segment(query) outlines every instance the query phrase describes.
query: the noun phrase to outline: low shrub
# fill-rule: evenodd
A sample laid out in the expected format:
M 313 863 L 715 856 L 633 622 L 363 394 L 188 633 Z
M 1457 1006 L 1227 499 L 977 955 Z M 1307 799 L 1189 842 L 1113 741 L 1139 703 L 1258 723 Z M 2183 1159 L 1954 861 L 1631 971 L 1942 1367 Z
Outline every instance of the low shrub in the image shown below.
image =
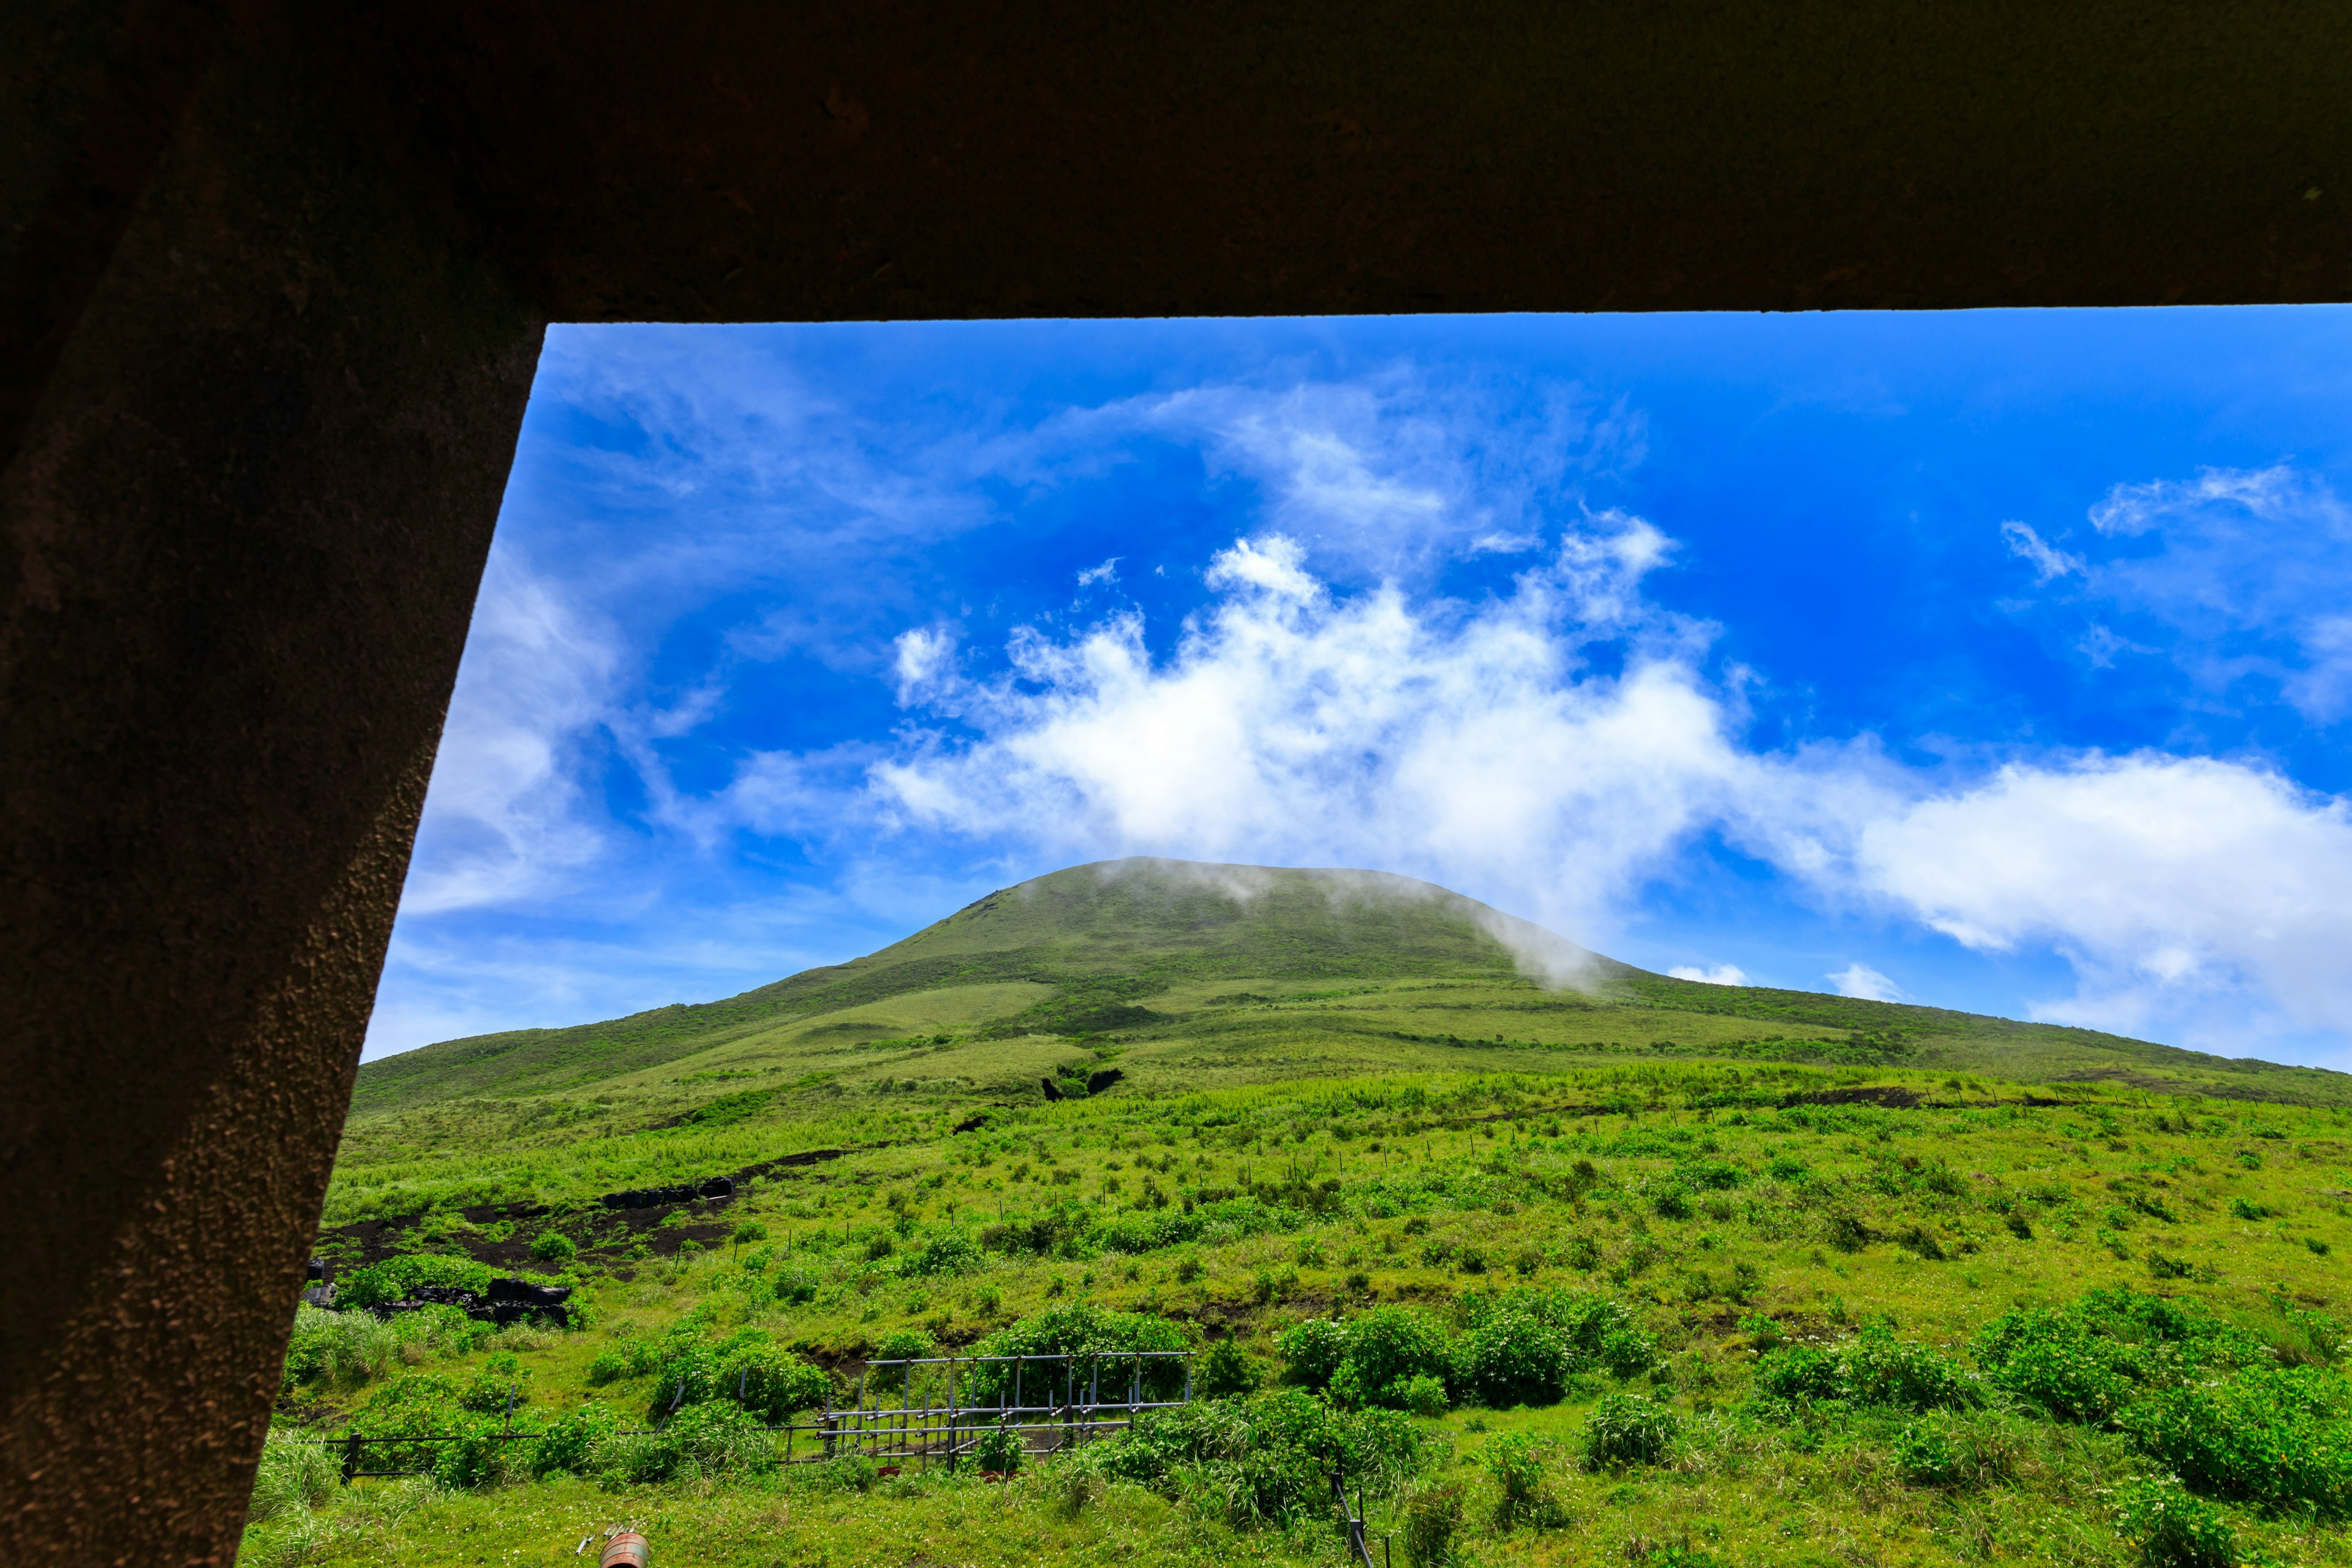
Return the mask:
M 1009 1426 L 1000 1425 L 982 1433 L 973 1446 L 973 1459 L 981 1470 L 1006 1474 L 1014 1473 L 1022 1468 L 1025 1455 L 1024 1436 L 1020 1431 Z
M 1458 1484 L 1439 1484 L 1417 1489 L 1404 1499 L 1402 1536 L 1408 1562 L 1417 1568 L 1439 1568 L 1454 1561 L 1454 1543 L 1464 1521 L 1465 1509 L 1464 1489 Z
M 2039 1407 L 2058 1420 L 2093 1423 L 2107 1421 L 2137 1390 L 2138 1369 L 2128 1347 L 2095 1333 L 2076 1317 L 2043 1309 L 2009 1313 L 1992 1321 L 1975 1342 L 1972 1353 L 1995 1385 Z
M 1079 1376 L 1098 1376 L 1102 1387 L 1125 1387 L 1139 1375 L 1145 1399 L 1172 1399 L 1183 1388 L 1183 1363 L 1173 1357 L 1135 1358 L 1119 1352 L 1177 1352 L 1190 1347 L 1182 1327 L 1152 1314 L 1108 1310 L 1083 1301 L 1054 1305 L 982 1339 L 970 1353 L 981 1357 L 1053 1357 L 1057 1359 L 1026 1368 L 1025 1377 L 1062 1379 L 1066 1370 Z M 1016 1370 L 1002 1361 L 971 1368 L 969 1397 L 975 1403 L 990 1403 L 1011 1394 Z
M 517 1406 L 528 1402 L 530 1374 L 512 1352 L 500 1351 L 489 1355 L 457 1397 L 459 1408 L 482 1415 L 504 1412 L 510 1398 Z
M 1542 1528 L 1555 1528 L 1566 1522 L 1567 1512 L 1551 1488 L 1546 1464 L 1546 1446 L 1528 1433 L 1497 1436 L 1487 1442 L 1480 1458 L 1498 1490 L 1494 1520 L 1496 1529 L 1507 1531 L 1522 1523 Z
M 1638 1464 L 1656 1464 L 1670 1451 L 1680 1426 L 1672 1411 L 1662 1405 L 1630 1394 L 1617 1394 L 1604 1396 L 1590 1414 L 1583 1435 L 1584 1456 L 1588 1465 L 1598 1470 Z
M 1427 1398 L 1426 1388 L 1415 1384 L 1415 1379 L 1440 1383 L 1452 1367 L 1454 1350 L 1442 1325 L 1426 1314 L 1408 1307 L 1390 1306 L 1374 1309 L 1345 1321 L 1321 1319 L 1305 1321 L 1277 1337 L 1289 1381 L 1326 1394 L 1342 1406 L 1373 1405 L 1405 1409 L 1412 1397 Z
M 1433 1418 L 1444 1415 L 1450 1405 L 1445 1385 L 1442 1379 L 1433 1375 L 1422 1374 L 1400 1380 L 1390 1386 L 1384 1403 L 1415 1415 Z
M 1969 1407 L 1980 1402 L 1976 1380 L 1943 1352 L 1915 1342 L 1900 1341 L 1884 1323 L 1866 1326 L 1840 1347 L 1841 1376 L 1849 1398 L 1858 1404 L 1918 1411 Z
M 919 1249 L 908 1255 L 901 1265 L 901 1273 L 912 1276 L 943 1276 L 963 1274 L 979 1267 L 985 1258 L 980 1242 L 965 1231 L 957 1229 L 943 1231 L 929 1237 Z
M 468 1412 L 453 1416 L 446 1428 L 456 1439 L 435 1447 L 433 1476 L 438 1485 L 458 1490 L 484 1489 L 499 1484 L 507 1479 L 508 1465 L 517 1457 L 509 1453 L 510 1445 L 501 1440 L 502 1423 L 488 1415 Z
M 1971 1352 L 1992 1384 L 2065 1421 L 2107 1423 L 2147 1391 L 2181 1385 L 2210 1373 L 2269 1361 L 2270 1346 L 2195 1302 L 2161 1298 L 2119 1288 L 2089 1291 L 2065 1309 L 2025 1309 L 1994 1319 L 1977 1338 Z
M 717 1371 L 717 1388 L 720 1397 L 730 1398 L 768 1424 L 781 1424 L 795 1414 L 824 1404 L 832 1392 L 832 1378 L 823 1368 L 807 1363 L 771 1340 L 763 1340 L 740 1342 L 721 1355 Z
M 307 1509 L 323 1507 L 341 1488 L 337 1458 L 319 1441 L 273 1426 L 267 1434 L 248 1507 L 248 1519 L 258 1523 Z
M 2175 1479 L 2143 1479 L 2128 1482 L 2114 1494 L 2116 1533 L 2128 1542 L 2147 1568 L 2232 1568 L 2241 1560 L 2234 1531 L 2214 1508 L 2189 1495 Z
M 535 1260 L 546 1263 L 565 1263 L 576 1258 L 578 1247 L 572 1238 L 561 1232 L 550 1229 L 535 1237 L 530 1248 L 530 1256 Z
M 1235 1338 L 1230 1337 L 1212 1342 L 1207 1351 L 1193 1361 L 1192 1387 L 1194 1397 L 1221 1398 L 1254 1393 L 1264 1382 L 1264 1370 L 1259 1361 L 1244 1351 Z
M 1423 1440 L 1407 1417 L 1381 1408 L 1346 1411 L 1303 1391 L 1286 1389 L 1244 1398 L 1222 1399 L 1140 1415 L 1128 1432 L 1093 1450 L 1089 1462 L 1106 1478 L 1150 1486 L 1168 1493 L 1212 1497 L 1232 1522 L 1285 1524 L 1317 1513 L 1328 1504 L 1329 1467 L 1335 1460 L 1343 1466 L 1350 1490 L 1386 1496 L 1400 1488 L 1420 1467 Z
M 1844 1392 L 1839 1363 L 1835 1357 L 1816 1348 L 1800 1345 L 1785 1347 L 1766 1352 L 1757 1363 L 1756 1384 L 1771 1396 L 1794 1403 L 1843 1398 Z
M 2192 1489 L 2280 1508 L 2300 1508 L 2331 1519 L 2352 1513 L 2352 1425 L 2344 1420 L 2348 1387 L 2330 1371 L 2308 1367 L 2249 1368 L 2227 1378 L 2150 1392 L 2135 1400 L 2116 1421 L 2147 1456 L 2166 1467 Z
M 2009 1479 L 2014 1469 L 2014 1449 L 2002 1432 L 1957 1422 L 1938 1414 L 1912 1421 L 1898 1433 L 1890 1451 L 1891 1461 L 1904 1479 L 1915 1485 L 1955 1490 L 1974 1489 Z
M 916 1360 L 931 1355 L 937 1348 L 933 1336 L 920 1328 L 901 1328 L 884 1334 L 869 1354 L 869 1377 L 874 1387 L 883 1390 L 895 1390 L 906 1386 L 909 1369 L 903 1366 L 873 1366 L 871 1363 Z
M 1841 1399 L 1855 1404 L 1915 1411 L 1969 1408 L 1981 1402 L 1975 1379 L 1934 1347 L 1898 1339 L 1885 1324 L 1869 1324 L 1828 1352 L 1808 1346 L 1786 1346 L 1759 1357 L 1757 1385 L 1772 1397 L 1793 1402 Z
M 712 1342 L 699 1325 L 688 1323 L 674 1328 L 655 1347 L 631 1343 L 604 1353 L 589 1370 L 592 1382 L 619 1363 L 632 1368 L 642 1365 L 654 1373 L 646 1418 L 657 1425 L 688 1408 L 712 1401 L 726 1400 L 773 1422 L 823 1402 L 831 1390 L 830 1376 L 784 1350 L 763 1330 L 745 1326 L 721 1341 Z
M 676 1446 L 678 1469 L 703 1476 L 759 1475 L 775 1468 L 774 1439 L 751 1413 L 728 1401 L 714 1401 L 688 1407 L 667 1425 L 660 1435 Z
M 592 1402 L 549 1422 L 528 1449 L 524 1463 L 535 1479 L 562 1474 L 586 1474 L 592 1471 L 598 1446 L 611 1440 L 620 1428 L 619 1416 L 609 1406 Z
M 1562 1332 L 1526 1311 L 1511 1307 L 1484 1313 L 1462 1337 L 1454 1356 L 1455 1376 L 1461 1387 L 1472 1396 L 1492 1406 L 1552 1403 L 1559 1399 L 1570 1368 L 1569 1348 Z
M 396 1257 L 351 1271 L 338 1283 L 335 1302 L 338 1310 L 362 1309 L 385 1302 L 411 1299 L 417 1288 L 432 1286 L 487 1293 L 492 1270 L 467 1258 L 436 1254 L 418 1254 Z
M 796 1266 L 788 1266 L 777 1269 L 769 1279 L 771 1294 L 777 1302 L 788 1305 L 803 1305 L 814 1300 L 822 1281 L 814 1271 Z

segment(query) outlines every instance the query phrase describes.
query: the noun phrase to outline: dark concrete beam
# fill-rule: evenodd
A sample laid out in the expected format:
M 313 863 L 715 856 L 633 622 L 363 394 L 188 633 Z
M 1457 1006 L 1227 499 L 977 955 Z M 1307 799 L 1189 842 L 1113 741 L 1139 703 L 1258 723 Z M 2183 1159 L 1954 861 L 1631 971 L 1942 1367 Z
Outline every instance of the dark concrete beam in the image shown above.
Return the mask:
M 25 200 L 64 219 L 69 243 L 20 247 L 10 284 L 50 310 L 40 363 L 12 358 L 18 437 L 0 481 L 0 1494 L 13 1549 L 47 1563 L 222 1563 L 232 1555 L 448 693 L 536 355 L 538 320 L 463 237 L 446 205 L 352 127 L 346 103 L 309 89 L 300 37 L 249 26 L 198 63 L 146 171 L 117 160 L 109 201 L 91 211 L 35 184 Z M 81 145 L 119 136 L 104 90 L 89 94 Z
M 37 0 L 0 10 L 0 1501 L 19 1554 L 72 1563 L 224 1562 L 233 1544 L 524 396 L 541 321 L 2270 301 L 2352 297 L 2352 13 L 2333 5 L 1641 3 L 1305 5 L 1275 0 L 987 7 L 704 4 Z
M 849 7 L 585 4 L 530 10 L 442 3 L 439 13 L 400 12 L 420 125 L 555 319 L 709 321 L 914 317 L 1901 307 L 2272 301 L 2344 298 L 2352 280 L 2352 11 L 2331 5 L 1856 4 L 1852 0 L 1603 0 L 1600 3 L 1223 0 L 953 7 L 886 0 Z

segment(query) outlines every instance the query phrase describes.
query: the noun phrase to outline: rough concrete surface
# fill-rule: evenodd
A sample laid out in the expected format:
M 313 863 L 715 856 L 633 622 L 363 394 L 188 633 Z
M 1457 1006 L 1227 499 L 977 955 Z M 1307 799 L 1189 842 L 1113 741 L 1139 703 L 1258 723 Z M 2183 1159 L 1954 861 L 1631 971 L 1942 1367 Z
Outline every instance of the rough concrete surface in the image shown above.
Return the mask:
M 230 1555 L 543 322 L 1534 310 L 1778 309 L 2339 300 L 2352 292 L 2352 14 L 2334 5 L 1758 3 L 1169 4 L 1001 6 L 375 3 L 294 8 L 277 0 L 32 0 L 0 13 L 0 1500 L 22 1553 L 68 1563 L 219 1562 Z

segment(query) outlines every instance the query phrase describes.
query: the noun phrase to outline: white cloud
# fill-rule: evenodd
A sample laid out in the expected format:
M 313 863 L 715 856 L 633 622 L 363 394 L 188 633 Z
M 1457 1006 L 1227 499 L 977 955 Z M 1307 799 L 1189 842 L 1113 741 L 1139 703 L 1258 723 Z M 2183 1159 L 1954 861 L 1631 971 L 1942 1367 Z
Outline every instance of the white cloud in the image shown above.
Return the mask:
M 1111 556 L 1095 567 L 1081 569 L 1076 574 L 1076 582 L 1082 587 L 1102 583 L 1117 581 L 1117 564 L 1122 557 Z
M 2057 577 L 2083 572 L 2086 567 L 2083 558 L 2058 550 L 2045 542 L 2035 530 L 2021 521 L 2009 521 L 2000 524 L 2000 531 L 2011 553 L 2029 562 L 2035 567 L 2037 583 L 2045 584 Z
M 2124 654 L 2166 658 L 2210 699 L 2256 695 L 2268 689 L 2310 721 L 2329 724 L 2352 714 L 2352 626 L 2342 607 L 2352 601 L 2352 512 L 2321 478 L 2284 464 L 2262 469 L 2204 469 L 2192 479 L 2117 484 L 2086 514 L 2103 550 L 2095 558 L 2060 552 L 2021 522 L 2001 525 L 2012 552 L 2034 563 L 2042 583 L 2076 575 L 2082 585 L 2070 596 L 2094 617 L 2075 645 L 2095 668 L 2117 668 Z
M 1710 969 L 1686 965 L 1671 967 L 1666 973 L 1671 977 L 1692 982 L 1719 985 L 1742 986 L 1748 984 L 1748 979 L 1744 971 L 1735 965 L 1724 964 Z
M 1890 1002 L 1906 1000 L 1906 994 L 1889 977 L 1864 963 L 1855 961 L 1843 970 L 1826 975 L 1841 995 L 1871 1001 Z
M 1014 640 L 1009 678 L 961 690 L 954 700 L 981 737 L 962 745 L 938 735 L 872 773 L 878 803 L 908 827 L 1038 845 L 1073 859 L 1129 853 L 1389 869 L 1436 879 L 1589 942 L 1605 933 L 1632 892 L 1698 824 L 1715 817 L 1740 761 L 1726 737 L 1727 716 L 1685 657 L 1685 629 L 1638 606 L 1637 581 L 1663 554 L 1656 531 L 1635 519 L 1611 519 L 1611 533 L 1572 537 L 1550 563 L 1523 574 L 1512 596 L 1464 613 L 1415 605 L 1395 587 L 1337 596 L 1307 570 L 1300 546 L 1281 535 L 1240 542 L 1215 556 L 1207 578 L 1224 596 L 1187 626 L 1174 657 L 1155 664 L 1131 614 L 1058 643 L 1033 632 Z M 1597 631 L 1635 642 L 1622 671 L 1587 669 L 1581 649 Z
M 1698 672 L 1696 632 L 1644 606 L 1638 582 L 1664 551 L 1648 524 L 1619 518 L 1612 533 L 1573 537 L 1509 597 L 1471 609 L 1414 601 L 1394 587 L 1339 595 L 1314 576 L 1296 542 L 1266 537 L 1219 553 L 1208 575 L 1223 595 L 1189 624 L 1173 656 L 1155 663 L 1131 613 L 1059 641 L 1032 631 L 1014 641 L 1012 676 L 952 693 L 974 739 L 930 733 L 870 770 L 873 803 L 902 828 L 1017 844 L 1067 860 L 1131 854 L 1391 869 L 1444 884 L 1604 948 L 1651 878 L 1669 874 L 1701 835 L 1716 832 L 1841 904 L 1915 921 L 1982 952 L 2054 949 L 2074 966 L 2077 991 L 2038 1002 L 2038 1016 L 2134 1032 L 2158 1028 L 2236 1055 L 2277 1031 L 2352 1032 L 2352 982 L 2336 959 L 2352 942 L 2352 825 L 2347 806 L 2245 763 L 2156 754 L 2018 761 L 1979 776 L 1906 767 L 1865 742 L 1762 753 L 1738 744 L 1737 705 Z M 1831 978 L 1844 994 L 1895 999 L 1903 989 L 1859 960 Z M 1605 673 L 1588 656 L 1601 642 L 1625 650 L 1622 668 Z
M 492 552 L 428 793 L 428 802 L 403 900 L 403 911 L 424 914 L 539 894 L 595 859 L 605 837 L 583 810 L 576 752 L 583 736 L 613 705 L 620 658 L 612 633 L 508 547 Z
M 944 628 L 913 628 L 894 638 L 895 657 L 893 663 L 898 701 L 902 707 L 913 703 L 927 691 L 941 685 L 952 671 L 956 638 Z
M 2003 768 L 1975 787 L 1890 803 L 1856 823 L 1848 873 L 1853 886 L 1880 897 L 1973 949 L 2002 952 L 2045 942 L 2071 960 L 2082 983 L 2076 995 L 2042 1003 L 2042 1016 L 2128 1031 L 2161 1019 L 2182 1020 L 2186 1036 L 2218 1050 L 2277 1029 L 2352 1031 L 2352 973 L 2342 962 L 2352 931 L 2352 808 L 2261 769 L 2223 761 L 2148 753 Z

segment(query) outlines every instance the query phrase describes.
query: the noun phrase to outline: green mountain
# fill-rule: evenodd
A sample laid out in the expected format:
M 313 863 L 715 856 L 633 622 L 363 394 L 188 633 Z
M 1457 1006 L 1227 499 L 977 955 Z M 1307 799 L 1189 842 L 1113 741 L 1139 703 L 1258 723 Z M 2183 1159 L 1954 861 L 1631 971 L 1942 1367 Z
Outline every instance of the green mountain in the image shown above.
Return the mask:
M 1688 983 L 1625 966 L 1441 887 L 1384 874 L 1132 859 L 1072 868 L 992 893 L 898 943 L 845 964 L 813 969 L 730 998 L 563 1028 L 522 1030 L 444 1042 L 362 1066 L 353 1104 L 358 1118 L 458 1099 L 537 1096 L 647 1083 L 706 1084 L 714 1099 L 746 1076 L 873 1082 L 921 1067 L 914 1080 L 994 1098 L 1039 1095 L 1038 1078 L 1116 1053 L 1124 1077 L 1170 1089 L 1321 1074 L 1419 1069 L 1442 1047 L 1449 1070 L 1640 1055 L 1748 1058 L 1985 1073 L 2022 1079 L 2102 1079 L 2229 1097 L 2347 1103 L 2352 1079 L 2336 1073 L 2209 1056 L 2093 1031 L 1815 994 Z

